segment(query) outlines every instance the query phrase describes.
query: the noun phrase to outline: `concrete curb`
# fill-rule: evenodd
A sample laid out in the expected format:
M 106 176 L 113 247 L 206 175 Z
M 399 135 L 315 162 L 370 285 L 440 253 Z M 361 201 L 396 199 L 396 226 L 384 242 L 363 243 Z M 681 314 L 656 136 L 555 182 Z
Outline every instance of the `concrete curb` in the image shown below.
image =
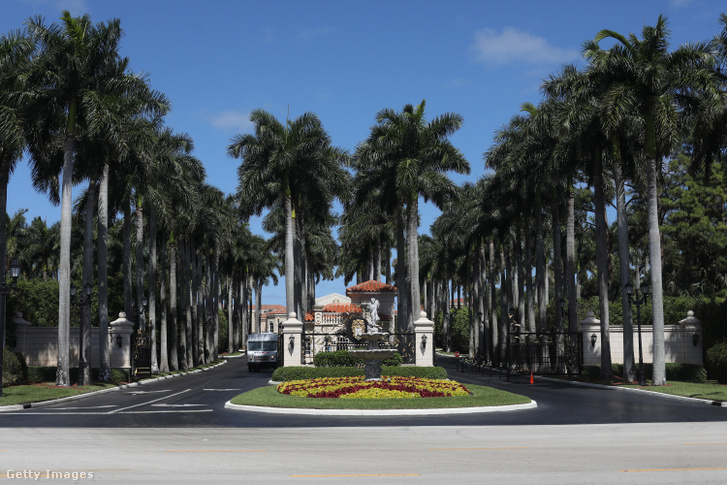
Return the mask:
M 35 408 L 41 408 L 61 403 L 76 401 L 87 397 L 109 392 L 114 392 L 164 380 L 208 371 L 218 367 L 227 363 L 227 361 L 209 367 L 176 373 L 151 379 L 125 384 L 110 388 L 85 393 L 52 400 L 35 402 L 15 405 L 0 406 L 0 413 Z
M 317 415 L 328 416 L 419 416 L 434 415 L 457 414 L 470 414 L 517 411 L 527 409 L 532 409 L 537 407 L 536 401 L 532 401 L 526 404 L 502 406 L 489 406 L 458 408 L 418 409 L 392 409 L 370 410 L 348 409 L 321 409 L 299 408 L 281 408 L 233 404 L 229 401 L 225 403 L 225 408 L 237 411 L 249 411 L 273 414 Z

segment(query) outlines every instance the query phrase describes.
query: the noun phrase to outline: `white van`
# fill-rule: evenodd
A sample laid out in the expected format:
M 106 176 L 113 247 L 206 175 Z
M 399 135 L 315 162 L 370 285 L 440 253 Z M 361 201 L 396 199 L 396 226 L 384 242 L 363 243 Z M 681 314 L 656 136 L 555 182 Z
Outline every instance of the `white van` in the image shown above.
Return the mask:
M 247 355 L 248 369 L 250 372 L 265 367 L 271 367 L 276 368 L 279 366 L 278 355 L 278 335 L 270 332 L 256 334 L 249 334 L 247 340 Z

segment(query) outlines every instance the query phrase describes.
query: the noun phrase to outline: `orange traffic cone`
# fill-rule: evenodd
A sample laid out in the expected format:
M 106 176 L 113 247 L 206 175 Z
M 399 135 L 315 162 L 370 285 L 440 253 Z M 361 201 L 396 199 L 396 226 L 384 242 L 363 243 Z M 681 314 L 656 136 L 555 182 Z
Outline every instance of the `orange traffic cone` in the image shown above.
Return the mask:
M 534 384 L 534 380 L 532 371 L 531 370 L 530 380 L 530 384 Z

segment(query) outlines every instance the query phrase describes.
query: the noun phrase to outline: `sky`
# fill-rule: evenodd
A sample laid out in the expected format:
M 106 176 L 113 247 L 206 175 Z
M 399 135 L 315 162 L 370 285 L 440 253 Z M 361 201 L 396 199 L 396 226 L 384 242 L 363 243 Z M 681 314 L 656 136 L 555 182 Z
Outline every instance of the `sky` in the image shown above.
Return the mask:
M 28 17 L 41 15 L 47 23 L 58 22 L 63 9 L 77 17 L 87 13 L 95 23 L 119 17 L 124 34 L 120 54 L 129 58 L 132 71 L 147 74 L 152 88 L 165 93 L 173 105 L 165 124 L 176 132 L 189 134 L 194 140 L 194 155 L 206 165 L 207 181 L 229 195 L 236 191 L 239 160 L 227 157 L 226 150 L 234 135 L 253 131 L 248 114 L 255 109 L 264 109 L 282 121 L 310 111 L 318 115 L 335 145 L 353 153 L 357 144 L 366 138 L 378 112 L 385 108 L 397 109 L 426 100 L 426 116 L 429 120 L 446 112 L 463 115 L 463 127 L 450 138 L 470 162 L 469 176 L 451 175 L 456 182 L 475 181 L 485 174 L 483 155 L 492 145 L 494 135 L 527 102 L 540 102 L 540 82 L 570 62 L 582 67 L 581 45 L 603 29 L 640 36 L 644 25 L 654 25 L 660 13 L 668 18 L 673 49 L 684 43 L 708 40 L 719 32 L 718 16 L 727 10 L 724 1 L 700 0 L 579 1 L 399 0 L 334 1 L 162 0 L 1 0 L 0 34 L 23 28 Z M 11 176 L 8 191 L 8 214 L 27 208 L 26 221 L 40 215 L 49 225 L 60 219 L 60 209 L 32 188 L 27 162 L 22 161 Z M 263 304 L 285 304 L 284 278 L 278 285 L 263 289 Z M 421 233 L 427 233 L 440 211 L 426 203 L 421 206 Z M 342 278 L 317 285 L 317 295 L 346 292 Z M 267 237 L 257 220 L 253 220 L 252 231 Z M 76 186 L 74 196 L 84 188 Z

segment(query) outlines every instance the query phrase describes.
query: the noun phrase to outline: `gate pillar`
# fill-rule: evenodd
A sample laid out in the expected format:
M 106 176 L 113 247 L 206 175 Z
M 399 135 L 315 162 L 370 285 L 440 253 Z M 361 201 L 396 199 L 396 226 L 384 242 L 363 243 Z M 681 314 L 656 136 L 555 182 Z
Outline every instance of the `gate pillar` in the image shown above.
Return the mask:
M 415 366 L 434 366 L 434 322 L 428 319 L 426 312 L 422 311 L 419 319 L 413 322 L 415 335 Z
M 298 366 L 302 366 L 303 344 L 302 340 L 303 322 L 297 319 L 295 311 L 288 314 L 289 318 L 283 322 L 283 347 L 279 349 L 284 355 L 284 367 Z

